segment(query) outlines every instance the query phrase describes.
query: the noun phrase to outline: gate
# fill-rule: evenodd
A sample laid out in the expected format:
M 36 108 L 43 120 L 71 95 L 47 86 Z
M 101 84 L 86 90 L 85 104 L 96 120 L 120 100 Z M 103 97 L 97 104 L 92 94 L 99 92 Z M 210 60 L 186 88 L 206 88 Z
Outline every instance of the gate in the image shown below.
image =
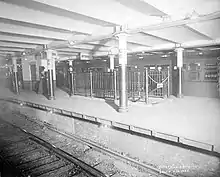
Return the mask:
M 69 93 L 70 81 L 70 75 L 68 71 L 68 66 L 66 62 L 62 61 L 62 62 L 56 64 L 56 86 L 66 92 Z
M 37 79 L 36 68 L 36 64 L 30 64 L 31 78 L 31 90 L 35 90 L 36 88 Z
M 74 73 L 74 94 L 78 95 L 87 96 L 91 96 L 91 84 L 90 73 L 88 72 L 80 72 L 78 73 Z
M 147 71 L 148 77 L 148 93 L 149 97 L 153 97 L 164 98 L 168 97 L 170 93 L 170 75 L 169 66 L 149 66 L 147 67 L 148 73 Z
M 93 95 L 94 97 L 107 98 L 114 98 L 114 72 L 92 72 L 92 89 Z
M 131 70 L 127 72 L 127 87 L 128 99 L 132 100 L 133 101 L 140 101 L 144 99 L 145 97 L 145 88 L 144 90 L 145 82 L 145 77 L 144 72 L 142 72 L 137 69 L 135 70 Z

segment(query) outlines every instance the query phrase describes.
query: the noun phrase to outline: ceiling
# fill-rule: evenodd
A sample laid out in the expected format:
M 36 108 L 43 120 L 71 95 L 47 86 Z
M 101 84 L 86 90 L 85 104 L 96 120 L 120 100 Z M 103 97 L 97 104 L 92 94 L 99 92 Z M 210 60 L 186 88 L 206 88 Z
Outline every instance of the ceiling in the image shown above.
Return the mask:
M 117 27 L 127 25 L 128 39 L 127 45 L 129 53 L 135 53 L 144 51 L 151 52 L 171 50 L 180 45 L 191 50 L 219 50 L 220 38 L 220 0 L 123 0 L 28 0 L 0 0 L 0 56 L 5 56 L 8 54 L 15 55 L 19 55 L 23 52 L 30 52 L 42 50 L 45 45 L 56 48 L 60 57 L 66 57 L 76 55 L 80 52 L 98 56 L 107 55 L 111 49 L 118 46 L 118 39 L 112 35 Z M 70 41 L 77 41 L 80 42 L 70 46 Z M 66 44 L 60 48 L 60 44 Z

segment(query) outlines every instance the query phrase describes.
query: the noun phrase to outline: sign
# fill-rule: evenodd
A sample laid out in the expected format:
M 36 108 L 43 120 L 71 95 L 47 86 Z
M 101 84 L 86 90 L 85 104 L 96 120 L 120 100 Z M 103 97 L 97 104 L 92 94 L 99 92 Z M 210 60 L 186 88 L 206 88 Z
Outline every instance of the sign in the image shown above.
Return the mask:
M 157 88 L 163 88 L 163 83 L 158 83 L 157 86 Z

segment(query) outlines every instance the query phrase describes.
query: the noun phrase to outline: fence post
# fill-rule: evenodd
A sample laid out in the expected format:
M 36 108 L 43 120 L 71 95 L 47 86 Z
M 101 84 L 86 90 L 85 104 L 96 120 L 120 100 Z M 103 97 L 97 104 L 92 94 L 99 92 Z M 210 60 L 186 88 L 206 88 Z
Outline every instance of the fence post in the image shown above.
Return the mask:
M 90 96 L 93 97 L 93 81 L 92 72 L 91 69 L 89 73 L 90 77 Z
M 75 96 L 76 93 L 76 72 L 74 70 L 73 75 L 73 92 Z
M 117 73 L 115 69 L 114 68 L 113 73 L 114 87 L 114 100 L 117 100 Z
M 148 70 L 146 66 L 145 71 L 145 103 L 148 104 L 149 102 L 148 88 Z
M 140 88 L 141 90 L 140 85 L 140 76 L 141 74 L 139 70 L 138 73 L 138 95 L 139 99 L 141 95 L 140 92 Z
M 167 88 L 167 97 L 171 96 L 170 95 L 170 67 L 168 65 L 167 70 L 167 76 L 168 74 L 167 78 L 168 76 L 168 80 L 167 83 L 168 81 Z

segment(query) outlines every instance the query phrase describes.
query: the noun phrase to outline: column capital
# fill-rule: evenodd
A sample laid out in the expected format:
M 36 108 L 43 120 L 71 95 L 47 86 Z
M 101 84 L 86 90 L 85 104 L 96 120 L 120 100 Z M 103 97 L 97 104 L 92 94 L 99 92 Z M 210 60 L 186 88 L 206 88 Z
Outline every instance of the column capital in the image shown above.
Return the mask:
M 124 31 L 120 32 L 119 32 L 114 35 L 119 38 L 125 37 L 124 38 L 128 36 L 128 33 Z
M 115 54 L 114 53 L 110 53 L 107 55 L 111 58 L 114 58 L 115 56 Z
M 181 52 L 184 51 L 184 48 L 180 47 L 179 47 L 175 48 L 176 53 L 177 52 Z
M 69 65 L 72 66 L 73 64 L 73 60 L 68 60 Z
M 19 58 L 16 56 L 12 56 L 12 58 L 10 59 L 15 60 Z

